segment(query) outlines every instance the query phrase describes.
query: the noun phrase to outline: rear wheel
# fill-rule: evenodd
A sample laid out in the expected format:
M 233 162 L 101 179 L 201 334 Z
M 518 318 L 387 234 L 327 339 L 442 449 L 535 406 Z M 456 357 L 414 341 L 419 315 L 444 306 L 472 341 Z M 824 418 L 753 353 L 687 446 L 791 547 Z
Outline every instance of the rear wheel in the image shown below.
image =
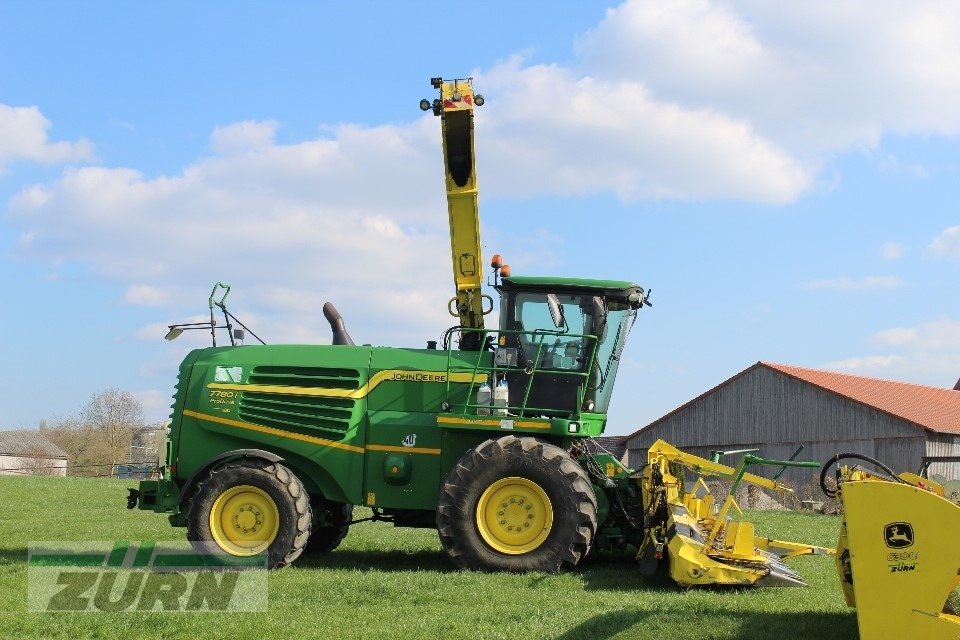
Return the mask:
M 198 486 L 190 502 L 188 514 L 188 538 L 194 542 L 211 543 L 224 552 L 236 556 L 251 556 L 266 552 L 268 568 L 279 568 L 291 563 L 301 554 L 310 534 L 311 512 L 308 496 L 300 480 L 283 465 L 252 459 L 240 459 L 217 465 Z
M 465 454 L 449 473 L 443 484 L 438 505 L 437 521 L 441 542 L 450 559 L 460 568 L 485 570 L 557 572 L 563 564 L 574 565 L 589 552 L 597 526 L 595 496 L 585 471 L 562 448 L 528 437 L 505 436 L 497 440 L 488 440 Z

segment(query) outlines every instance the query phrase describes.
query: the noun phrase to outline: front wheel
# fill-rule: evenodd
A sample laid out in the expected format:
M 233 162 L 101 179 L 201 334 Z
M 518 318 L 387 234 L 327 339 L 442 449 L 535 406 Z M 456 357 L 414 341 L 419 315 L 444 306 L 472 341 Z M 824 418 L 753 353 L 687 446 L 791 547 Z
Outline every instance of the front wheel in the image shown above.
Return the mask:
M 488 440 L 464 455 L 448 474 L 441 489 L 437 515 L 437 521 L 441 542 L 449 557 L 458 567 L 467 569 L 522 572 L 528 571 L 557 572 L 563 564 L 574 566 L 588 553 L 597 528 L 596 499 L 585 471 L 562 448 L 528 437 L 505 436 L 497 440 Z
M 301 554 L 310 534 L 312 513 L 307 493 L 299 479 L 284 465 L 253 459 L 241 459 L 226 462 L 214 468 L 198 486 L 190 502 L 187 521 L 189 540 L 206 544 L 211 543 L 224 552 L 234 556 L 252 556 L 266 552 L 268 568 L 278 568 L 290 564 Z

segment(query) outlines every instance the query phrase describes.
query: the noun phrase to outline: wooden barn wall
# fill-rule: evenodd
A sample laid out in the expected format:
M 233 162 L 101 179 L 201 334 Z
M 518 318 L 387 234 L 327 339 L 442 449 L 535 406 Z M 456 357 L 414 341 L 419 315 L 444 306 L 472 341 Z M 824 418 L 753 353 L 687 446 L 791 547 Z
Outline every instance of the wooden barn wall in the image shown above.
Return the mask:
M 931 456 L 960 456 L 960 435 L 943 434 L 929 433 L 927 437 L 926 450 L 926 455 Z M 960 463 L 935 463 L 930 466 L 930 475 L 937 474 L 942 475 L 952 480 L 956 479 L 960 479 Z
M 839 452 L 862 453 L 879 459 L 895 470 L 916 471 L 926 450 L 925 432 L 910 423 L 844 398 L 766 367 L 757 367 L 750 372 L 655 424 L 627 442 L 629 465 L 637 469 L 645 463 L 647 449 L 656 439 L 661 438 L 692 453 L 706 457 L 715 449 L 760 448 L 760 456 L 786 459 L 802 444 L 805 448 L 798 458 L 822 462 Z M 807 482 L 814 472 L 808 469 L 790 469 L 782 477 L 792 483 Z

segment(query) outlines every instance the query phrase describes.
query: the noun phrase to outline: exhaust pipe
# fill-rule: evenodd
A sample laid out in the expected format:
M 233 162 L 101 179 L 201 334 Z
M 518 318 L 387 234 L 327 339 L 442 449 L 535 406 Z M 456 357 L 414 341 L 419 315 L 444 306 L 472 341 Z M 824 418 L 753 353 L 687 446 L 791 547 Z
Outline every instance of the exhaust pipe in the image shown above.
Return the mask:
M 346 330 L 342 317 L 331 302 L 326 302 L 323 307 L 323 314 L 331 326 L 332 334 L 332 345 L 343 345 L 354 346 L 355 344 Z

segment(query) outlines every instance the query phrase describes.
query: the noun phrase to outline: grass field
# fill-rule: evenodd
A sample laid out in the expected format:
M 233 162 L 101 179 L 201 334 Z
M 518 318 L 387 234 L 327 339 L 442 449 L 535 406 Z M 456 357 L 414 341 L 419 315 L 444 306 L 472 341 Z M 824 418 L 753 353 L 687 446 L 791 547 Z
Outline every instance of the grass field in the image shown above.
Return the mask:
M 432 530 L 395 529 L 384 523 L 355 525 L 341 547 L 330 555 L 302 558 L 296 566 L 269 574 L 269 610 L 265 613 L 31 613 L 26 611 L 26 547 L 30 540 L 183 540 L 184 529 L 172 529 L 162 515 L 124 509 L 127 482 L 101 479 L 0 477 L 0 638 L 102 638 L 131 640 L 186 638 L 278 639 L 323 638 L 562 638 L 567 639 L 656 638 L 660 640 L 722 638 L 776 639 L 795 638 L 856 638 L 856 615 L 844 606 L 830 557 L 799 558 L 790 562 L 811 584 L 801 589 L 683 590 L 666 581 L 638 576 L 631 558 L 590 558 L 574 572 L 557 575 L 519 575 L 464 573 L 451 569 Z M 809 514 L 750 512 L 762 534 L 833 546 L 838 524 L 836 518 Z

